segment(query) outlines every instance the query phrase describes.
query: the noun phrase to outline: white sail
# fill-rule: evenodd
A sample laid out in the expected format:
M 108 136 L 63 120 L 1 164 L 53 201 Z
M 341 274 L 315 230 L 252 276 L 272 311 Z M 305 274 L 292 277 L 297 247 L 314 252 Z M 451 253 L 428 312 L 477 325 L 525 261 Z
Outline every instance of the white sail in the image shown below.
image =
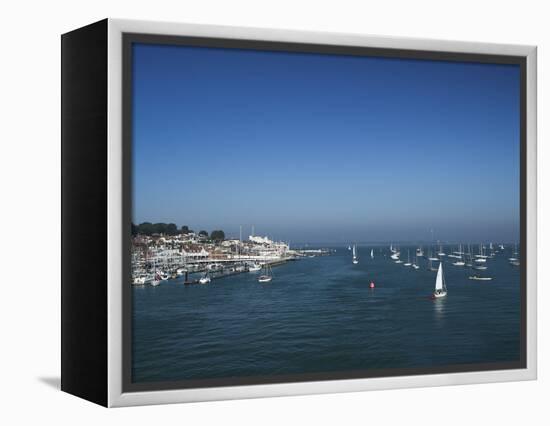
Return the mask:
M 444 283 L 443 272 L 442 261 L 439 265 L 438 271 L 436 279 L 435 290 L 443 290 L 444 288 Z
M 358 260 L 356 250 L 356 246 L 354 243 L 353 248 L 353 253 L 352 262 L 353 264 L 357 264 L 359 263 Z
M 371 258 L 374 258 L 374 253 L 372 248 L 371 251 Z

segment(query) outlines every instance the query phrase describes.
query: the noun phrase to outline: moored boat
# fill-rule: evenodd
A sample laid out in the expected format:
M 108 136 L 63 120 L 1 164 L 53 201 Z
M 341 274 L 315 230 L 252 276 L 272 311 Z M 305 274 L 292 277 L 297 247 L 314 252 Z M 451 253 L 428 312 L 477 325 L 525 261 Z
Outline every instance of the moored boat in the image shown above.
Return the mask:
M 476 275 L 472 276 L 469 276 L 469 279 L 472 280 L 489 281 L 493 279 L 492 277 L 484 277 Z
M 263 283 L 271 282 L 273 277 L 272 274 L 271 267 L 268 262 L 264 262 L 264 270 L 263 274 L 258 277 L 258 282 Z
M 405 264 L 403 265 L 408 267 L 412 265 L 411 261 L 410 260 L 410 250 L 407 250 L 407 259 L 408 259 L 406 263 L 403 263 Z
M 260 270 L 261 270 L 261 265 L 260 265 L 256 263 L 251 263 L 248 268 L 249 272 L 256 272 Z
M 211 278 L 209 277 L 208 272 L 206 272 L 203 277 L 200 278 L 199 281 L 200 284 L 206 284 L 211 282 Z

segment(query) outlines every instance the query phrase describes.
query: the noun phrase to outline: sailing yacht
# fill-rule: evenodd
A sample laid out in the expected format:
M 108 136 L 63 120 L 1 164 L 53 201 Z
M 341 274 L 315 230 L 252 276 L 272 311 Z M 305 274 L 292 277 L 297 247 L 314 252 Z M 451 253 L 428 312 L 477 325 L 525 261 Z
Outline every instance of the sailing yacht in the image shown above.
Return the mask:
M 418 260 L 418 252 L 417 252 L 415 257 L 415 261 L 412 265 L 412 267 L 416 270 L 417 270 L 421 267 L 417 264 L 419 263 Z
M 462 254 L 456 256 L 457 260 L 451 264 L 455 265 L 453 266 L 465 266 L 465 263 L 463 259 Z M 460 250 L 461 252 L 461 249 Z
M 156 286 L 160 285 L 161 277 L 160 273 L 156 270 L 154 276 L 153 281 L 152 279 L 151 284 L 152 286 Z
M 371 259 L 374 259 L 374 252 L 372 248 L 371 250 L 371 254 L 370 252 Z
M 461 259 L 462 254 L 462 250 L 461 245 L 459 245 L 458 250 L 453 252 L 447 256 L 451 258 Z
M 515 244 L 514 252 L 513 253 L 512 257 L 509 258 L 510 263 L 518 261 L 517 254 L 518 256 L 517 248 L 517 244 Z
M 356 246 L 354 243 L 352 250 L 352 262 L 353 264 L 357 264 L 359 263 L 357 255 L 357 251 Z
M 446 296 L 447 294 L 447 289 L 446 287 L 444 278 L 442 262 L 441 262 L 438 269 L 435 286 L 435 289 L 433 293 L 433 297 L 436 298 L 441 298 Z
M 391 259 L 395 261 L 395 263 L 402 263 L 399 258 L 400 256 L 400 250 L 392 246 L 390 246 L 390 252 L 392 253 L 390 257 Z
M 446 256 L 446 254 L 447 253 L 443 252 L 443 248 L 441 244 L 439 246 L 439 252 L 436 254 L 441 257 L 443 256 Z
M 271 282 L 273 277 L 272 274 L 271 268 L 267 260 L 264 264 L 264 273 L 258 277 L 258 282 L 262 283 Z
M 433 257 L 432 250 L 431 248 L 430 248 L 428 256 L 428 260 L 433 261 L 439 261 L 439 258 L 434 256 Z M 435 249 L 434 250 L 435 252 Z
M 481 263 L 485 262 L 488 257 L 485 253 L 483 244 L 480 244 L 479 249 L 479 254 L 475 255 L 476 259 L 476 262 L 481 262 Z M 484 259 L 482 260 L 477 260 L 479 259 Z
M 413 264 L 410 261 L 410 250 L 407 250 L 408 257 L 407 255 L 407 257 L 408 259 L 406 263 L 404 263 L 404 266 L 410 266 Z

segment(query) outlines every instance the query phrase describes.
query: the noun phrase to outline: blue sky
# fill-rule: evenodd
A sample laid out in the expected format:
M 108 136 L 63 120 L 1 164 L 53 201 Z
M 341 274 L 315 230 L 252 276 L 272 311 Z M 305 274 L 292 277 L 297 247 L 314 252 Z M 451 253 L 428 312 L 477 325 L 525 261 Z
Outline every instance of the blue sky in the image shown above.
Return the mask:
M 464 63 L 155 45 L 135 44 L 133 48 L 133 222 L 171 222 L 197 229 L 224 229 L 228 235 L 237 235 L 242 224 L 245 236 L 253 223 L 258 233 L 296 242 L 401 241 L 430 240 L 432 228 L 435 239 L 460 241 L 516 241 L 519 230 L 519 66 Z

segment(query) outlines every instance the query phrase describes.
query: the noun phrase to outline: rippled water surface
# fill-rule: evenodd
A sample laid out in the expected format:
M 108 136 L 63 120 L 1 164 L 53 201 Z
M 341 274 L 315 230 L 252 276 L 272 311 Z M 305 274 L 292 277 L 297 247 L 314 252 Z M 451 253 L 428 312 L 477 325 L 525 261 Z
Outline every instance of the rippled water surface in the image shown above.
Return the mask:
M 206 285 L 183 286 L 183 279 L 165 281 L 158 287 L 133 287 L 133 382 L 144 382 L 289 374 L 368 369 L 439 366 L 458 364 L 517 361 L 520 353 L 520 270 L 508 264 L 509 250 L 488 261 L 488 270 L 483 274 L 494 277 L 493 281 L 472 281 L 467 278 L 474 273 L 469 268 L 452 266 L 447 260 L 443 264 L 449 294 L 444 300 L 431 300 L 436 273 L 428 270 L 426 260 L 422 259 L 418 270 L 393 263 L 386 248 L 375 247 L 375 260 L 370 259 L 370 247 L 361 246 L 359 265 L 353 265 L 348 248 L 338 248 L 333 256 L 304 259 L 273 268 L 274 278 L 270 284 L 257 283 L 257 273 L 248 273 L 216 280 Z M 370 280 L 375 281 L 376 289 L 369 289 Z

